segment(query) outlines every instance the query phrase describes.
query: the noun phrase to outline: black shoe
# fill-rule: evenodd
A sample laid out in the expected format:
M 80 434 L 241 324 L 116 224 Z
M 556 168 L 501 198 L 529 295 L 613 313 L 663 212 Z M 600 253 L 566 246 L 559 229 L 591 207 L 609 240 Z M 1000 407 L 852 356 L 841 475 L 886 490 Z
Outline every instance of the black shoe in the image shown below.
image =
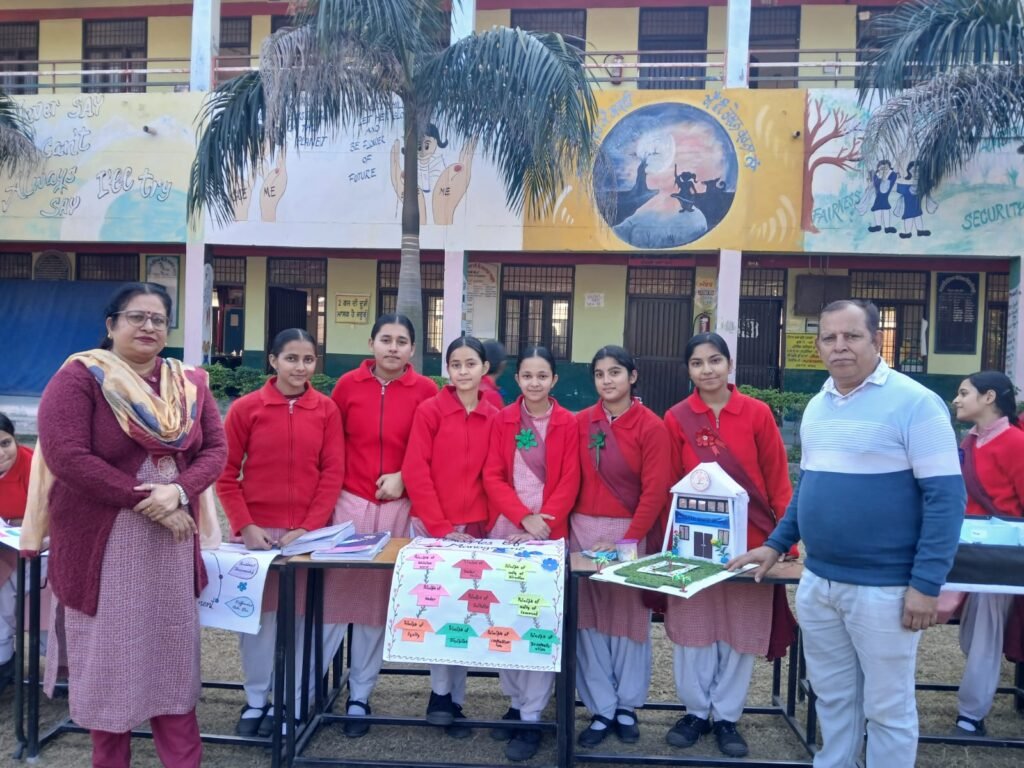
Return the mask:
M 904 232 L 906 233 L 900 233 L 899 236 L 900 239 L 908 239 L 912 237 L 911 233 Z
M 735 722 L 721 720 L 714 723 L 713 728 L 719 750 L 725 755 L 731 757 L 746 757 L 749 751 L 747 743 L 738 731 Z
M 445 731 L 446 735 L 452 738 L 461 740 L 468 738 L 472 735 L 472 729 L 453 721 L 453 724 L 446 726 Z M 453 713 L 453 717 L 455 721 L 466 719 L 461 705 L 452 703 Z
M 253 737 L 257 736 L 261 724 L 266 715 L 269 705 L 266 705 L 261 708 L 257 707 L 251 707 L 247 704 L 242 706 L 239 718 L 236 724 L 235 732 L 238 736 L 247 737 Z M 261 712 L 258 716 L 247 718 L 242 717 L 247 711 L 254 710 Z
M 508 760 L 516 762 L 530 760 L 538 751 L 543 735 L 540 730 L 533 729 L 525 730 L 517 730 L 504 751 Z
M 955 732 L 957 736 L 984 737 L 987 735 L 984 719 L 979 720 L 975 720 L 962 715 L 957 716 Z M 963 727 L 964 724 L 973 727 L 973 731 Z
M 611 733 L 615 726 L 614 720 L 598 715 L 593 715 L 590 726 L 578 735 L 577 742 L 580 747 L 591 748 L 600 744 Z M 607 726 L 603 729 L 594 729 L 594 724 L 599 722 Z
M 879 225 L 873 225 L 868 227 L 868 231 L 874 233 L 881 231 L 882 227 Z
M 275 716 L 271 705 L 259 724 L 257 735 L 264 738 L 268 738 L 272 736 L 274 729 L 274 724 Z M 293 728 L 296 730 L 300 724 L 300 720 L 294 720 Z M 282 733 L 283 731 L 284 722 L 282 719 Z
M 931 234 L 930 230 L 917 230 L 917 235 L 923 237 L 927 237 L 931 235 Z
M 508 741 L 516 736 L 518 732 L 514 727 L 496 727 L 491 729 L 490 734 L 491 738 L 498 741 Z M 520 710 L 515 708 L 510 707 L 501 719 L 504 721 L 521 721 Z
M 638 720 L 635 711 L 620 708 L 615 711 L 615 722 L 616 734 L 623 743 L 631 744 L 639 742 L 640 733 L 638 726 Z M 622 723 L 618 716 L 627 716 L 632 718 L 632 722 L 628 724 Z
M 708 719 L 701 718 L 692 714 L 687 714 L 676 722 L 673 728 L 667 733 L 666 738 L 667 743 L 673 746 L 681 748 L 687 748 L 696 744 L 700 737 L 711 732 L 712 726 Z
M 426 721 L 432 725 L 443 726 L 447 726 L 451 725 L 455 718 L 455 711 L 450 694 L 441 695 L 431 692 L 426 713 Z
M 894 227 L 885 227 L 884 231 L 888 234 L 892 234 L 897 232 L 897 229 Z
M 356 721 L 348 721 L 344 723 L 343 732 L 346 737 L 353 738 L 358 738 L 366 735 L 370 731 L 370 726 L 368 723 Z M 346 714 L 348 714 L 348 709 L 353 706 L 361 707 L 364 711 L 364 715 L 371 715 L 371 709 L 368 703 L 349 699 L 346 705 Z

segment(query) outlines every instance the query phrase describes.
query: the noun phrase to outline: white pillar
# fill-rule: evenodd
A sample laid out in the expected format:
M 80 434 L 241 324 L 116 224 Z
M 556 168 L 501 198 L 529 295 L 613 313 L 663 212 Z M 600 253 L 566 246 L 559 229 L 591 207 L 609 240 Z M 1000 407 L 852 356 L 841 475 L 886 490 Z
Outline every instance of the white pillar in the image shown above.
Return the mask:
M 190 78 L 190 90 L 204 92 L 212 89 L 214 84 L 214 72 L 215 58 L 219 52 L 220 16 L 221 0 L 193 0 Z
M 442 355 L 449 344 L 463 334 L 467 256 L 463 248 L 446 248 L 444 266 L 443 333 Z M 474 33 L 475 28 L 476 0 L 464 0 L 460 3 L 454 3 L 451 14 L 451 40 L 453 44 Z M 454 241 L 462 241 L 460 234 L 450 230 L 449 235 L 455 235 Z M 463 226 L 460 224 L 451 224 L 449 230 Z
M 1024 264 L 1024 257 L 1017 257 L 1011 262 L 1010 277 L 1010 285 L 1007 318 L 1006 354 L 1005 372 L 1018 388 L 1024 389 L 1024 330 L 1024 314 L 1022 310 L 1022 268 Z M 1017 400 L 1024 399 L 1024 395 L 1019 395 Z
M 184 346 L 183 361 L 188 364 L 196 365 L 203 364 L 205 246 L 204 242 L 186 242 L 184 278 L 184 312 L 179 314 L 183 315 L 184 331 Z
M 742 254 L 740 250 L 720 250 L 718 279 L 717 284 L 718 300 L 715 331 L 725 339 L 731 352 L 734 363 L 738 364 L 737 336 L 738 331 Z M 735 382 L 735 371 L 730 377 L 730 381 Z
M 725 56 L 725 88 L 748 88 L 749 39 L 750 35 L 751 0 L 728 0 L 727 9 L 727 44 Z

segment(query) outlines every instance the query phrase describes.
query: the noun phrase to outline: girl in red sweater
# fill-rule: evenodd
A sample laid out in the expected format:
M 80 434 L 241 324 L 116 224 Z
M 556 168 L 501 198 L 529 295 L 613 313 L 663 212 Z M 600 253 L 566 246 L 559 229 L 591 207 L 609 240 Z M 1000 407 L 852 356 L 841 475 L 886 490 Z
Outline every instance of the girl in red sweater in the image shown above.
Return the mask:
M 0 517 L 9 525 L 18 525 L 24 515 L 32 453 L 30 448 L 17 444 L 14 425 L 5 414 L 0 413 Z M 10 547 L 0 547 L 0 691 L 13 680 L 13 661 L 16 626 L 16 571 L 18 553 Z
M 773 585 L 725 583 L 688 599 L 668 598 L 665 619 L 665 630 L 674 644 L 675 688 L 688 713 L 665 736 L 669 744 L 683 748 L 692 746 L 704 734 L 714 731 L 719 749 L 728 756 L 739 757 L 748 754 L 747 744 L 735 727 L 744 707 L 756 655 L 768 655 L 773 625 L 792 629 L 793 621 L 782 586 L 780 603 Z M 769 406 L 739 392 L 727 381 L 733 365 L 727 343 L 716 333 L 694 335 L 684 350 L 694 393 L 665 413 L 665 421 L 672 446 L 673 478 L 682 478 L 702 462 L 715 462 L 749 493 L 747 546 L 761 546 L 789 504 L 792 494 L 786 450 Z
M 417 373 L 409 363 L 415 347 L 415 330 L 409 318 L 398 313 L 379 316 L 372 329 L 369 344 L 373 358 L 341 377 L 331 396 L 342 414 L 347 460 L 343 490 L 334 511 L 334 524 L 351 520 L 360 534 L 388 531 L 395 537 L 408 537 L 410 502 L 404 487 L 401 467 L 418 404 L 437 396 L 437 386 L 428 378 Z M 381 668 L 391 573 L 377 569 L 342 569 L 326 573 L 324 617 L 327 624 L 353 624 L 347 714 L 354 717 L 371 713 L 368 702 Z M 366 723 L 347 721 L 344 726 L 345 736 L 360 737 L 370 731 Z M 325 658 L 332 657 L 337 648 L 326 648 Z
M 567 535 L 569 513 L 575 502 L 580 482 L 579 435 L 574 416 L 549 396 L 557 380 L 554 358 L 544 346 L 530 346 L 519 355 L 515 377 L 523 396 L 499 413 L 492 429 L 489 453 L 484 470 L 484 484 L 490 504 L 489 537 L 517 542 L 563 538 Z M 538 721 L 551 695 L 554 673 L 533 671 L 499 670 L 501 689 L 511 698 L 511 706 L 504 716 L 506 720 Z M 497 740 L 510 740 L 505 755 L 512 761 L 529 760 L 538 750 L 542 734 L 539 730 L 501 728 L 491 731 Z
M 961 383 L 953 403 L 958 420 L 974 424 L 962 444 L 964 479 L 968 494 L 966 514 L 971 515 L 994 515 L 1020 517 L 1024 511 L 1024 432 L 1019 427 L 1016 411 L 1015 388 L 1010 378 L 1001 372 L 983 371 L 970 376 Z M 960 627 L 960 644 L 966 656 L 965 670 L 959 690 L 956 728 L 959 732 L 983 736 L 986 732 L 984 719 L 990 710 L 999 681 L 1004 644 L 1004 635 L 1009 621 L 1024 619 L 1024 601 L 1009 594 L 969 593 L 962 609 Z M 1019 655 L 1019 649 L 1006 648 L 1006 651 Z
M 620 346 L 605 346 L 596 353 L 590 366 L 600 401 L 577 415 L 580 442 L 582 479 L 580 495 L 570 519 L 570 547 L 572 551 L 614 552 L 618 540 L 636 540 L 640 554 L 646 553 L 646 539 L 668 503 L 671 480 L 668 436 L 663 422 L 632 394 L 638 376 L 634 359 Z M 583 581 L 579 591 L 577 659 L 579 674 L 577 686 L 581 699 L 593 715 L 590 726 L 579 734 L 578 743 L 583 747 L 597 746 L 613 731 L 623 742 L 634 743 L 640 738 L 635 709 L 646 701 L 651 671 L 650 612 L 643 604 L 641 590 Z M 663 530 L 654 530 L 655 538 L 662 536 Z
M 488 507 L 482 479 L 483 466 L 488 450 L 492 421 L 498 410 L 480 397 L 480 382 L 488 368 L 483 344 L 474 337 L 464 336 L 452 342 L 446 352 L 446 364 L 451 384 L 445 387 L 433 398 L 424 402 L 416 412 L 401 473 L 412 504 L 412 535 L 470 541 L 480 536 L 488 519 Z M 470 729 L 453 723 L 462 718 L 467 668 L 454 665 L 430 665 L 431 693 L 426 715 L 427 722 L 446 727 L 446 733 L 456 739 L 471 736 Z
M 276 373 L 260 390 L 240 398 L 231 406 L 225 424 L 228 446 L 228 462 L 215 486 L 235 539 L 240 538 L 249 550 L 264 550 L 285 545 L 310 530 L 321 528 L 328 522 L 340 493 L 344 471 L 343 441 L 340 416 L 334 403 L 308 384 L 316 364 L 315 342 L 304 329 L 287 329 L 275 336 L 268 358 Z M 276 636 L 276 592 L 268 581 L 258 635 L 240 634 L 240 648 L 247 701 L 235 728 L 238 735 L 271 735 L 273 726 L 273 708 L 268 706 Z

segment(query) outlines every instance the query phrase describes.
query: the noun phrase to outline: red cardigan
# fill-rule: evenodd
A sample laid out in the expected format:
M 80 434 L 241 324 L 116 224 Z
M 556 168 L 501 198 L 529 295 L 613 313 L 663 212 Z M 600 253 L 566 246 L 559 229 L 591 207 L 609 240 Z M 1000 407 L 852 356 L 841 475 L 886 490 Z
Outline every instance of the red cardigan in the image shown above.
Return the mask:
M 109 535 L 120 510 L 131 509 L 149 494 L 133 490 L 138 484 L 136 473 L 148 456 L 146 449 L 124 434 L 94 377 L 79 361 L 61 368 L 48 383 L 40 402 L 38 414 L 39 443 L 55 478 L 49 497 L 51 543 L 48 576 L 60 603 L 91 616 L 96 614 L 103 560 Z M 197 500 L 202 492 L 213 484 L 224 467 L 227 449 L 219 410 L 206 384 L 206 372 L 197 369 L 188 375 L 198 386 L 197 417 L 193 429 L 200 431 L 190 449 L 174 455 L 180 471 L 177 481 L 191 500 Z M 205 582 L 205 571 L 200 558 L 195 564 L 197 588 Z M 194 504 L 191 510 L 195 517 L 199 506 Z
M 729 400 L 720 413 L 717 431 L 753 482 L 768 500 L 777 519 L 781 520 L 789 504 L 792 494 L 786 449 L 770 408 L 764 403 L 741 393 L 730 385 L 732 392 Z M 664 416 L 672 448 L 673 478 L 679 480 L 701 463 L 687 441 L 679 424 L 669 410 Z M 687 400 L 695 413 L 705 414 L 710 427 L 715 428 L 714 413 L 695 390 Z M 764 543 L 765 535 L 752 525 L 748 525 L 748 548 L 752 549 Z
M 25 446 L 18 445 L 14 463 L 5 475 L 0 478 L 0 517 L 11 523 L 18 523 L 23 518 L 27 499 L 27 491 L 33 450 Z
M 357 368 L 342 375 L 330 396 L 341 412 L 346 452 L 346 462 L 343 489 L 369 501 L 374 501 L 379 476 L 400 471 L 417 406 L 437 394 L 437 386 L 432 380 L 417 373 L 409 366 L 402 375 L 385 386 L 372 374 L 374 360 L 366 360 Z
M 481 380 L 480 389 L 480 398 L 489 402 L 499 411 L 505 408 L 506 404 L 502 395 L 494 380 L 489 375 L 485 375 Z
M 276 388 L 274 376 L 262 388 L 232 403 L 225 423 L 228 445 L 227 464 L 215 487 L 233 533 L 238 535 L 246 525 L 255 524 L 261 527 L 314 530 L 323 527 L 331 517 L 340 494 L 344 471 L 344 448 L 340 415 L 330 399 L 310 387 L 290 407 L 289 400 Z
M 452 385 L 447 385 L 434 397 L 420 405 L 416 412 L 402 469 L 403 479 L 412 504 L 411 515 L 422 522 L 432 537 L 443 537 L 455 530 L 455 526 L 485 522 L 488 518 L 487 500 L 483 486 L 482 473 L 489 446 L 491 425 L 497 411 L 491 403 L 480 399 L 474 411 L 467 413 Z
M 669 440 L 664 423 L 647 407 L 636 401 L 625 413 L 614 421 L 611 426 L 626 462 L 632 470 L 640 476 L 641 486 L 640 500 L 635 510 L 626 509 L 607 487 L 595 468 L 593 454 L 589 447 L 591 422 L 607 418 L 600 402 L 577 414 L 582 479 L 580 492 L 573 514 L 633 519 L 623 538 L 643 540 L 667 506 L 672 482 Z
M 573 414 L 555 402 L 545 438 L 545 459 L 546 475 L 541 513 L 551 515 L 556 519 L 547 521 L 551 529 L 550 539 L 566 538 L 568 534 L 568 516 L 576 500 L 580 483 L 579 433 Z M 520 416 L 523 399 L 521 395 L 517 401 L 503 409 L 496 418 L 492 427 L 489 451 L 483 473 L 484 483 L 490 506 L 488 530 L 492 529 L 499 516 L 503 515 L 516 525 L 521 525 L 522 519 L 531 512 L 520 501 L 513 483 L 513 466 L 516 449 L 516 436 L 521 428 Z
M 1007 516 L 1022 516 L 1024 512 L 1024 430 L 1011 426 L 974 451 L 975 466 L 979 481 L 1000 513 Z M 983 507 L 968 494 L 966 513 L 970 515 L 988 515 Z

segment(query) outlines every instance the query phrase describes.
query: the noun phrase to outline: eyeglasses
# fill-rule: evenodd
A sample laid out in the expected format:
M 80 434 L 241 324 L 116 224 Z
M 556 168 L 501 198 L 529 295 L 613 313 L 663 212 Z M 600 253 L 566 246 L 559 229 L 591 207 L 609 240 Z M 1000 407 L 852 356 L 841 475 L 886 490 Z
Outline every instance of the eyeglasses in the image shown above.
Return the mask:
M 168 324 L 168 318 L 167 316 L 146 311 L 124 311 L 114 313 L 112 316 L 122 315 L 127 322 L 132 326 L 136 328 L 142 328 L 148 319 L 154 329 L 159 330 L 163 330 L 167 328 Z

